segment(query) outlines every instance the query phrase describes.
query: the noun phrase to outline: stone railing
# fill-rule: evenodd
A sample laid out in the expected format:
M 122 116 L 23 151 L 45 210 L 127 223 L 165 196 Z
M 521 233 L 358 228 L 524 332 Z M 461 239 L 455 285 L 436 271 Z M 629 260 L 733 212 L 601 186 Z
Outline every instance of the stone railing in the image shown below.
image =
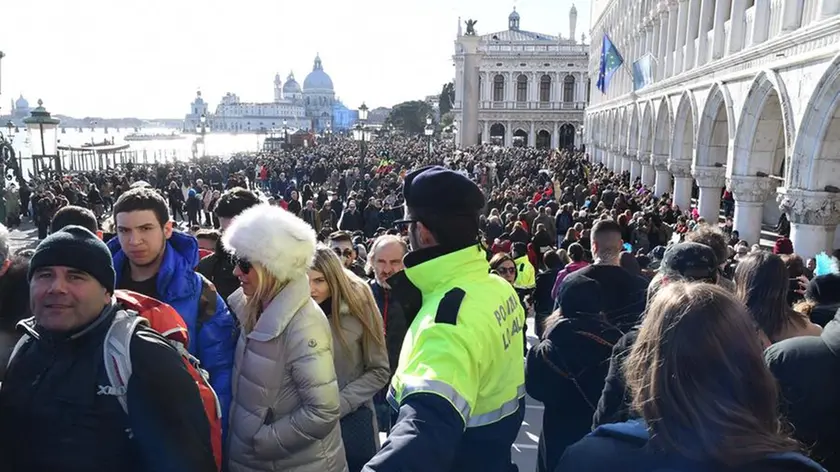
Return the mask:
M 480 109 L 485 110 L 551 110 L 566 110 L 570 111 L 577 110 L 584 110 L 586 106 L 586 102 L 562 102 L 522 101 L 489 101 L 485 100 L 480 102 Z

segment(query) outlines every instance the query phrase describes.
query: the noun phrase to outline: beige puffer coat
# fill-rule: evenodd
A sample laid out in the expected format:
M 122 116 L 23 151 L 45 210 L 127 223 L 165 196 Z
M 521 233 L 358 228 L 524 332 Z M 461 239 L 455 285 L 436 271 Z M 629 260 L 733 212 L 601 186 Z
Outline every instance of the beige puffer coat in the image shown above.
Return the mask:
M 229 472 L 283 471 L 288 472 L 342 472 L 347 470 L 339 423 L 340 399 L 332 355 L 332 338 L 328 321 L 320 309 L 310 297 L 308 278 L 304 275 L 291 280 L 265 309 L 251 334 L 241 335 L 236 348 L 228 443 Z M 228 300 L 233 313 L 245 313 L 245 298 L 240 287 Z

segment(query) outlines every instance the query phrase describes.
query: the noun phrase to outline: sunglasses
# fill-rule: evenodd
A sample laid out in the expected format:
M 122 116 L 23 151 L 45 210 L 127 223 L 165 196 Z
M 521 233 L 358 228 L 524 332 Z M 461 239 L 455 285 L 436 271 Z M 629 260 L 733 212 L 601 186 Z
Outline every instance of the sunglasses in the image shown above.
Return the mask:
M 514 267 L 500 267 L 495 270 L 501 275 L 508 274 L 515 274 L 516 272 L 516 268 Z
M 243 274 L 248 274 L 251 270 L 253 266 L 251 262 L 246 259 L 233 256 L 233 261 L 234 265 L 238 267 Z
M 341 248 L 333 248 L 333 250 L 338 257 L 350 258 L 353 254 L 353 251 L 350 249 L 346 249 L 346 247 L 343 251 Z

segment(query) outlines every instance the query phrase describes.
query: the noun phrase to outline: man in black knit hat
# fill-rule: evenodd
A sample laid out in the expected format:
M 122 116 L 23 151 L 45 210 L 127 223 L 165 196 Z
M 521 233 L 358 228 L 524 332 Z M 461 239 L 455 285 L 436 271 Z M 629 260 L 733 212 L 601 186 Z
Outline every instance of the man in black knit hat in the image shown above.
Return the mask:
M 17 325 L 26 333 L 16 347 L 0 392 L 0 452 L 4 470 L 103 471 L 187 470 L 208 472 L 216 469 L 210 438 L 210 427 L 197 389 L 178 352 L 156 333 L 143 327 L 135 328 L 129 344 L 132 372 L 124 392 L 114 392 L 105 373 L 103 345 L 112 323 L 122 309 L 114 300 L 115 274 L 110 251 L 98 237 L 82 226 L 67 226 L 41 241 L 32 258 L 28 273 L 33 316 Z M 127 402 L 127 413 L 117 398 L 123 394 Z

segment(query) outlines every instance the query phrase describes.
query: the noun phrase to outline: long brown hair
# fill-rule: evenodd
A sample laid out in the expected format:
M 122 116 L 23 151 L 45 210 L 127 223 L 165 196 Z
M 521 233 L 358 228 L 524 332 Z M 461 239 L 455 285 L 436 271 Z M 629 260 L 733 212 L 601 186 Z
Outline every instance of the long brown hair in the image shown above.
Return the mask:
M 330 322 L 332 329 L 346 350 L 348 346 L 341 327 L 342 305 L 346 305 L 350 316 L 356 317 L 364 328 L 364 343 L 372 342 L 380 346 L 385 346 L 384 333 L 384 325 L 377 305 L 369 286 L 357 276 L 344 268 L 340 260 L 333 250 L 319 243 L 316 249 L 312 269 L 322 273 L 330 289 L 331 299 L 331 311 Z
M 632 394 L 632 405 L 645 419 L 651 432 L 651 442 L 657 447 L 696 461 L 714 461 L 732 467 L 758 460 L 769 454 L 801 450 L 799 444 L 783 432 L 777 411 L 778 394 L 775 380 L 765 365 L 757 328 L 745 306 L 724 289 L 711 284 L 676 282 L 662 287 L 654 297 L 645 316 L 638 338 L 625 364 L 627 384 Z
M 766 251 L 757 251 L 749 254 L 738 262 L 734 276 L 737 297 L 745 304 L 753 317 L 770 340 L 775 343 L 779 335 L 788 327 L 802 327 L 807 324 L 807 320 L 791 308 L 788 301 L 789 285 L 788 269 L 781 257 Z

